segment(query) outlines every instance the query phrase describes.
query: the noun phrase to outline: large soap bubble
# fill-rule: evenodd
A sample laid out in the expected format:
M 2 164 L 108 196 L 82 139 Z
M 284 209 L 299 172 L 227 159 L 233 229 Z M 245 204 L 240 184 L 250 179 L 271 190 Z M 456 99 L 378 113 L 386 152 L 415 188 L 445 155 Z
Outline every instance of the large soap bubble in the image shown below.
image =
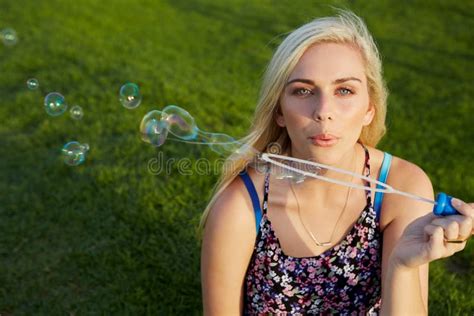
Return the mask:
M 190 140 L 195 139 L 198 133 L 198 129 L 195 122 L 193 117 L 185 110 L 175 105 L 167 105 L 163 110 L 164 115 L 163 118 L 168 122 L 169 128 L 170 133 L 184 140 Z
M 228 135 L 220 133 L 210 133 L 202 131 L 198 128 L 193 117 L 187 111 L 180 107 L 175 105 L 168 105 L 162 111 L 156 110 L 151 111 L 144 116 L 140 125 L 140 132 L 142 140 L 155 146 L 160 146 L 164 144 L 167 139 L 197 144 L 203 144 L 208 145 L 215 152 L 222 155 L 237 153 L 238 154 L 256 152 L 248 148 L 250 146 L 245 146 Z
M 142 140 L 155 146 L 161 146 L 165 141 L 168 135 L 168 122 L 162 119 L 162 112 L 157 110 L 153 110 L 146 114 L 142 120 L 140 126 L 140 133 Z

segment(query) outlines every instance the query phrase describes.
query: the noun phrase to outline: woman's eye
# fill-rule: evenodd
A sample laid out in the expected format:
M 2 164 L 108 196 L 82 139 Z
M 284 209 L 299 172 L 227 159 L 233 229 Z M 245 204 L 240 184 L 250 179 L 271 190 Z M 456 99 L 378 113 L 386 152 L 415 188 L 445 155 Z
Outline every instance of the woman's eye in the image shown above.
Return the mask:
M 338 91 L 338 94 L 345 96 L 348 95 L 353 94 L 353 91 L 347 88 L 340 88 L 336 91 Z
M 313 93 L 312 92 L 312 91 L 308 89 L 304 88 L 298 88 L 292 91 L 294 92 L 292 94 L 299 96 L 307 96 Z

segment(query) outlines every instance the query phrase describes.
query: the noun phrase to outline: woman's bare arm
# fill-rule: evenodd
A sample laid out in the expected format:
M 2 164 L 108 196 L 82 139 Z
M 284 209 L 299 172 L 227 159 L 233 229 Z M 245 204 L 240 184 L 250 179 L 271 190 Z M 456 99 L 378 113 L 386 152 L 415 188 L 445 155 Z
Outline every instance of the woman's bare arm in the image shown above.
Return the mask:
M 430 213 L 433 205 L 393 194 L 385 194 L 382 209 L 382 216 L 387 215 L 394 219 L 384 229 L 383 237 L 382 290 L 382 315 L 427 315 L 428 305 L 428 264 L 424 264 L 412 269 L 402 269 L 393 262 L 391 255 L 393 250 L 407 226 L 416 219 Z M 426 174 L 418 166 L 398 158 L 396 167 L 392 169 L 389 178 L 389 184 L 400 190 L 412 193 L 433 200 L 433 191 L 431 183 Z
M 236 178 L 223 192 L 211 210 L 204 231 L 201 255 L 201 273 L 204 315 L 241 315 L 243 307 L 243 287 L 246 270 L 253 251 L 256 235 L 256 223 L 252 204 L 246 188 L 240 178 Z
M 453 200 L 453 206 L 460 214 L 438 217 L 431 213 L 416 219 L 405 228 L 401 237 L 397 242 L 390 256 L 389 267 L 386 273 L 386 280 L 385 293 L 383 297 L 382 307 L 383 314 L 396 315 L 404 315 L 408 313 L 413 315 L 426 314 L 426 308 L 422 309 L 417 287 L 417 277 L 416 273 L 422 265 L 441 258 L 449 257 L 465 248 L 467 239 L 471 236 L 474 219 L 474 203 L 465 203 L 460 200 Z

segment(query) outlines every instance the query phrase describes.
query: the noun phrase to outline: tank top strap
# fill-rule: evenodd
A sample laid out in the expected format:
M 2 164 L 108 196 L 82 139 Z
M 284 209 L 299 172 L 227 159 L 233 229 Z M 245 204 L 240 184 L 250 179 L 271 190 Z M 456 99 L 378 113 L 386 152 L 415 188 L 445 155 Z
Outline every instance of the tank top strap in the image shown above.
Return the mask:
M 256 189 L 246 169 L 242 170 L 239 174 L 245 185 L 247 189 L 251 199 L 254 211 L 256 222 L 256 232 L 258 236 L 261 220 L 263 215 L 267 212 L 269 185 L 270 168 L 268 163 L 265 170 L 265 177 L 264 200 L 261 208 L 260 204 L 258 194 Z
M 370 177 L 371 172 L 370 163 L 370 155 L 368 150 L 361 142 L 360 144 L 363 148 L 365 152 L 364 172 L 364 176 L 369 177 Z M 371 191 L 369 190 L 365 190 L 367 203 L 370 204 L 371 204 Z M 364 183 L 366 187 L 370 188 L 370 182 L 364 180 Z
M 270 178 L 270 172 L 271 170 L 270 163 L 267 163 L 266 168 L 265 174 L 264 193 L 262 209 L 262 213 L 265 214 L 267 213 L 268 205 L 269 186 Z
M 384 157 L 382 163 L 379 177 L 378 181 L 382 183 L 386 183 L 390 169 L 390 167 L 392 159 L 392 155 L 386 152 L 384 152 Z M 376 217 L 378 221 L 380 218 L 381 207 L 384 194 L 383 192 L 376 192 L 374 198 L 374 208 L 376 212 Z M 377 185 L 378 190 L 383 188 L 383 186 L 379 184 L 377 184 Z

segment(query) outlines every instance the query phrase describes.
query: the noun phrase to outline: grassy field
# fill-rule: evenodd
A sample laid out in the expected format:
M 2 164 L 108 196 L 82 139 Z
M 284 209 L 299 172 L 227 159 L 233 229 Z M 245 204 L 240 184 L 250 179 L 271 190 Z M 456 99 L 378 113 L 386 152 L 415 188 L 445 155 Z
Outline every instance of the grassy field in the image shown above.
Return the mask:
M 149 161 L 161 153 L 164 158 L 189 158 L 192 165 L 200 158 L 215 160 L 219 157 L 206 147 L 169 143 L 158 150 L 140 141 L 137 131 L 141 119 L 150 109 L 160 109 L 169 104 L 178 104 L 193 114 L 202 129 L 240 137 L 245 135 L 255 106 L 262 73 L 274 50 L 287 32 L 315 17 L 334 13 L 330 5 L 352 9 L 365 19 L 379 46 L 383 57 L 386 79 L 390 90 L 388 122 L 389 132 L 378 148 L 417 163 L 428 173 L 437 192 L 441 191 L 474 202 L 474 178 L 472 170 L 474 151 L 474 104 L 473 2 L 435 1 L 279 1 L 147 0 L 57 1 L 2 0 L 0 4 L 0 29 L 12 27 L 20 39 L 14 47 L 0 46 L 0 315 L 156 315 L 198 315 L 202 314 L 199 264 L 200 248 L 195 231 L 217 175 L 180 175 L 175 164 L 168 173 L 149 172 Z M 448 259 L 432 263 L 430 271 L 430 315 L 474 315 L 474 243 L 471 239 L 464 251 Z M 68 113 L 57 118 L 46 115 L 42 105 L 44 96 L 51 91 L 61 92 L 70 105 L 79 104 L 84 110 L 83 120 L 74 122 Z M 91 150 L 86 162 L 78 167 L 65 166 L 59 156 L 61 146 L 71 140 L 89 143 Z M 118 102 L 118 90 L 125 81 L 135 82 L 141 87 L 143 102 L 136 110 L 127 110 Z M 25 80 L 33 77 L 39 80 L 40 90 L 28 91 Z

